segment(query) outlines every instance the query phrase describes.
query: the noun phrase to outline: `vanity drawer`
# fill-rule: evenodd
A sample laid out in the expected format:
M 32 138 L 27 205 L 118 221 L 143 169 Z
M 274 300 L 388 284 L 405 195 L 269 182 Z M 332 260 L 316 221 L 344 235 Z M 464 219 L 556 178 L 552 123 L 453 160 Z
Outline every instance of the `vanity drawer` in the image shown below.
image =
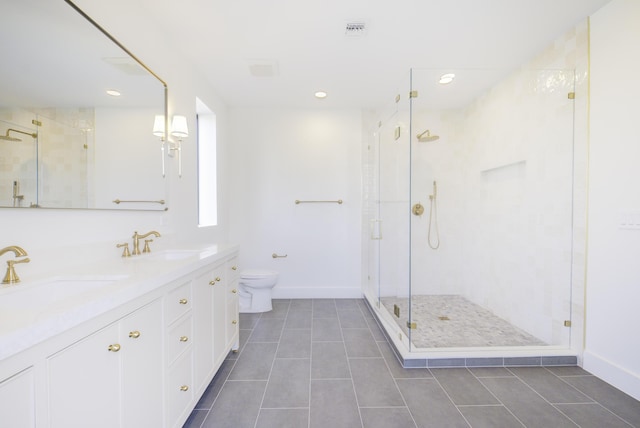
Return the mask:
M 190 314 L 177 322 L 168 329 L 165 339 L 167 346 L 167 361 L 170 366 L 176 358 L 186 350 L 190 348 L 193 336 L 193 318 Z
M 172 323 L 191 309 L 192 305 L 192 289 L 190 281 L 178 287 L 170 292 L 165 299 L 166 326 Z
M 191 403 L 194 397 L 193 378 L 193 356 L 191 348 L 180 357 L 178 361 L 170 368 L 167 377 L 167 422 L 167 427 L 182 426 L 175 423 L 179 420 L 186 420 L 186 413 L 190 412 L 193 405 Z

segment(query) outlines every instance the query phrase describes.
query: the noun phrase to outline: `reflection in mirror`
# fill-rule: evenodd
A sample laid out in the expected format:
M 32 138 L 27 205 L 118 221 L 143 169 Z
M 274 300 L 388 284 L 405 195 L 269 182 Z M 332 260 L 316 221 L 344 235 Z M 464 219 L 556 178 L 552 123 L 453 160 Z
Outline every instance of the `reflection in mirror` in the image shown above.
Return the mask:
M 3 62 L 0 72 L 0 207 L 84 208 L 99 209 L 165 209 L 166 184 L 163 178 L 161 141 L 151 133 L 155 115 L 166 115 L 166 84 L 79 10 L 68 0 L 21 0 L 8 2 L 0 15 L 0 38 L 11 43 L 3 43 L 0 52 Z

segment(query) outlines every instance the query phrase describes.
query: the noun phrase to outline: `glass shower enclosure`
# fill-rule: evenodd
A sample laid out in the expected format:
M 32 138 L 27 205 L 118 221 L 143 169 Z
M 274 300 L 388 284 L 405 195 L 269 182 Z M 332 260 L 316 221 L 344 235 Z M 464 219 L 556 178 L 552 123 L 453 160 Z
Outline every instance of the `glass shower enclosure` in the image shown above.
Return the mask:
M 485 355 L 539 355 L 540 349 L 568 349 L 571 341 L 574 183 L 574 116 L 575 70 L 554 69 L 513 71 L 469 69 L 412 69 L 386 112 L 382 112 L 371 142 L 365 148 L 366 285 L 364 294 L 399 352 L 405 356 L 417 355 L 423 357 Z M 442 75 L 455 73 L 452 83 L 439 83 Z

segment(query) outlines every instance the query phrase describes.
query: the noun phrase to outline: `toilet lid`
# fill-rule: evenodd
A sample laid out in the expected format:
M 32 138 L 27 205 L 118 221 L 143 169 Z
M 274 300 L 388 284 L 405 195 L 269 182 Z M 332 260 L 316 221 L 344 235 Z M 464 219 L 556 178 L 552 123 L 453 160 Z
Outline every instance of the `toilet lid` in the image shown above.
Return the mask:
M 246 270 L 242 272 L 241 273 L 241 277 L 246 279 L 257 278 L 262 278 L 270 276 L 276 275 L 279 273 L 278 272 L 270 270 L 265 270 L 254 269 L 250 270 Z

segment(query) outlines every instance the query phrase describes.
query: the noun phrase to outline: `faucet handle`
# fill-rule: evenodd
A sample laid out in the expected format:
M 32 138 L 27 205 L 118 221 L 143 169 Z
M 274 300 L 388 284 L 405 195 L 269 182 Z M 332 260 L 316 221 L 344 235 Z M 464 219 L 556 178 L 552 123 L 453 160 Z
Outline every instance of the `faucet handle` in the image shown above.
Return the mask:
M 131 255 L 128 245 L 128 243 L 123 243 L 121 244 L 117 244 L 116 246 L 117 248 L 121 248 L 124 247 L 123 254 L 122 252 L 122 257 L 130 257 Z
M 145 244 L 142 252 L 145 253 L 150 253 L 151 251 L 149 244 L 151 242 L 153 242 L 153 239 L 145 239 Z
M 20 282 L 20 279 L 16 273 L 14 267 L 15 264 L 22 263 L 27 263 L 31 260 L 27 257 L 20 260 L 7 260 L 7 270 L 4 278 L 2 283 L 7 284 L 11 284 Z

